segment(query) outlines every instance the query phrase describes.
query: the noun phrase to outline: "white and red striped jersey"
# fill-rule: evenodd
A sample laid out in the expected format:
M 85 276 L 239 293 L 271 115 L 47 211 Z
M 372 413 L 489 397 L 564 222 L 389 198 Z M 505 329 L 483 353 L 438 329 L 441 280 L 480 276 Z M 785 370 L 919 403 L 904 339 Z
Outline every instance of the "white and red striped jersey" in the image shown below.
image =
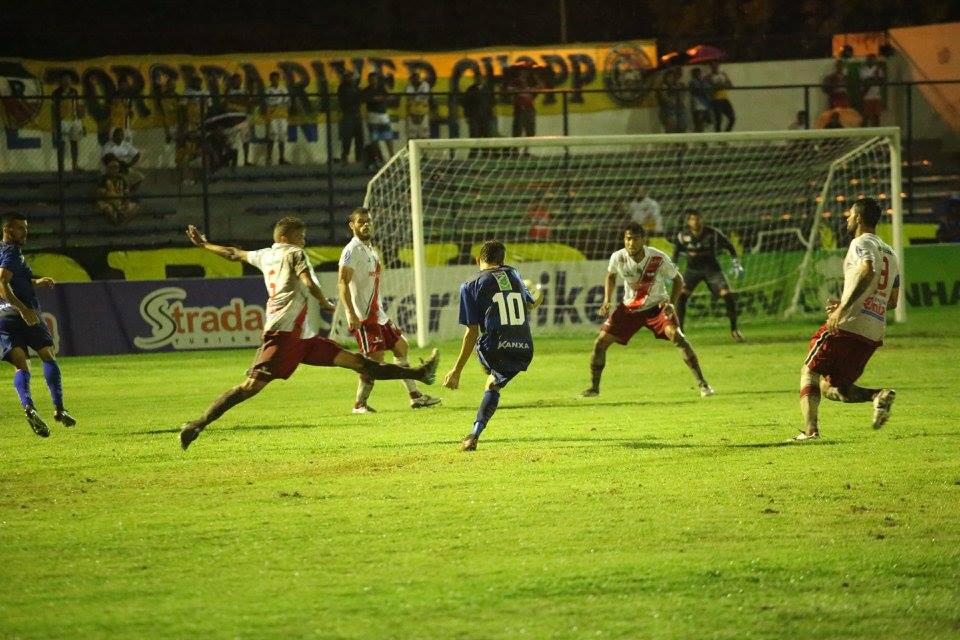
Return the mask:
M 679 274 L 675 265 L 665 253 L 652 247 L 644 247 L 644 254 L 638 262 L 632 258 L 626 248 L 618 250 L 611 255 L 608 267 L 608 273 L 616 273 L 624 282 L 624 292 L 623 305 L 631 311 L 644 311 L 671 299 L 665 283 Z
M 266 315 L 264 332 L 278 331 L 287 332 L 301 331 L 301 337 L 306 339 L 318 335 L 320 328 L 319 302 L 314 299 L 308 288 L 300 279 L 300 275 L 306 270 L 314 281 L 318 283 L 316 275 L 302 247 L 284 243 L 274 243 L 271 247 L 255 251 L 247 252 L 246 262 L 262 271 L 269 296 L 266 307 Z
M 848 296 L 856 286 L 857 272 L 861 264 L 868 261 L 872 263 L 874 274 L 866 291 L 849 309 L 841 318 L 838 329 L 863 336 L 874 341 L 881 341 L 885 333 L 886 321 L 886 312 L 893 290 L 900 287 L 900 268 L 898 259 L 891 247 L 874 234 L 866 233 L 852 240 L 844 261 L 844 284 L 843 297 Z
M 378 324 L 385 324 L 389 319 L 383 309 L 380 292 L 382 265 L 379 255 L 374 247 L 354 236 L 344 248 L 341 254 L 339 265 L 348 267 L 354 271 L 349 286 L 355 312 L 361 320 L 370 321 L 376 320 Z

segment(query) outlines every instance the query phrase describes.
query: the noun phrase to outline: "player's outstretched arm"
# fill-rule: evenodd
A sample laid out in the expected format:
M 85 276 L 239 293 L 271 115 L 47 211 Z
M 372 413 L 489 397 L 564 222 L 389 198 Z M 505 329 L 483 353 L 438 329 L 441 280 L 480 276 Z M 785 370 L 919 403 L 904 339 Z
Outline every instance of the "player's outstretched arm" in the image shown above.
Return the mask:
M 600 317 L 605 319 L 609 314 L 613 295 L 616 289 L 616 273 L 608 272 L 604 284 L 604 297 L 603 302 L 599 308 L 597 314 Z
M 186 234 L 191 243 L 195 246 L 212 252 L 219 256 L 232 261 L 247 261 L 247 252 L 239 248 L 217 245 L 209 242 L 204 234 L 199 231 L 195 226 L 191 225 L 186 229 Z
M 335 305 L 331 304 L 329 300 L 325 297 L 321 288 L 314 280 L 309 271 L 305 270 L 300 273 L 299 277 L 301 281 L 307 288 L 311 295 L 319 302 L 322 309 L 331 313 L 335 311 Z
M 453 368 L 444 376 L 442 384 L 445 387 L 451 389 L 458 389 L 460 376 L 464 367 L 476 345 L 479 335 L 479 325 L 468 325 L 465 332 L 462 340 L 461 349 Z

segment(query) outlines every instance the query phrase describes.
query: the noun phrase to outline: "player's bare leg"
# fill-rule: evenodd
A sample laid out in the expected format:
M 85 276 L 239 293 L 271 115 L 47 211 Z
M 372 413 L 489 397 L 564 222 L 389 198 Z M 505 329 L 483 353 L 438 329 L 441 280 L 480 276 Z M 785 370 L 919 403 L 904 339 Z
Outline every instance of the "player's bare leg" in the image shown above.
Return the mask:
M 485 392 L 478 410 L 473 430 L 465 437 L 461 443 L 461 450 L 466 451 L 472 451 L 476 450 L 479 437 L 482 432 L 492 418 L 498 406 L 500 395 L 500 387 L 497 386 L 495 377 L 491 374 L 488 377 L 485 387 Z
M 688 302 L 692 292 L 685 287 L 682 290 L 680 295 L 677 300 L 676 307 L 676 312 L 678 324 L 681 329 L 683 328 Z
M 334 358 L 333 365 L 340 367 L 350 369 L 367 376 L 374 380 L 397 379 L 410 379 L 419 381 L 429 385 L 435 384 L 436 372 L 439 361 L 439 353 L 435 348 L 431 354 L 430 358 L 419 367 L 405 367 L 394 364 L 380 363 L 370 358 L 354 352 L 342 351 Z
M 668 338 L 676 347 L 682 351 L 684 361 L 690 369 L 698 383 L 699 391 L 702 397 L 712 396 L 716 393 L 704 377 L 700 367 L 698 358 L 692 346 L 677 325 L 668 325 L 664 330 Z
M 14 386 L 19 398 L 29 425 L 36 435 L 46 438 L 50 435 L 49 428 L 36 411 L 34 407 L 30 386 L 30 380 L 31 376 L 28 359 L 25 352 L 22 348 L 16 347 L 10 351 L 8 358 L 16 370 L 13 380 Z
M 241 384 L 234 387 L 225 392 L 212 403 L 204 414 L 199 419 L 183 424 L 179 436 L 181 445 L 184 450 L 198 437 L 205 427 L 220 417 L 230 409 L 260 392 L 269 382 L 269 380 L 260 380 L 248 377 Z
M 591 386 L 581 392 L 581 397 L 594 397 L 599 395 L 600 391 L 600 383 L 603 371 L 606 361 L 606 353 L 608 349 L 616 340 L 611 334 L 601 330 L 595 341 L 590 361 L 591 379 Z
M 406 387 L 409 395 L 411 408 L 415 409 L 435 406 L 441 402 L 440 398 L 433 397 L 423 393 L 419 390 L 415 381 L 406 379 L 401 380 Z M 395 344 L 392 350 L 397 365 L 404 367 L 409 367 L 409 362 L 407 358 L 409 346 L 405 338 L 401 336 Z
M 726 311 L 730 324 L 730 331 L 732 339 L 736 342 L 743 342 L 744 339 L 738 328 L 738 309 L 737 305 L 736 294 L 726 289 L 721 289 L 719 295 L 724 301 L 726 307 Z
M 800 382 L 800 407 L 806 429 L 798 435 L 794 437 L 794 441 L 805 441 L 819 438 L 818 410 L 821 399 L 821 392 L 824 382 L 820 375 L 810 370 L 805 364 L 801 369 Z
M 44 376 L 55 409 L 54 420 L 67 427 L 72 427 L 76 425 L 76 419 L 64 408 L 61 371 L 51 348 L 46 346 L 38 352 L 42 365 Z
M 376 410 L 368 405 L 368 400 L 374 387 L 374 380 L 365 374 L 361 373 L 358 376 L 358 385 L 354 407 L 351 413 L 360 414 L 376 413 Z M 379 363 L 383 363 L 384 359 L 384 352 L 367 353 L 367 357 Z
M 865 388 L 852 384 L 842 387 L 832 386 L 825 380 L 821 380 L 820 387 L 823 396 L 830 400 L 848 403 L 861 403 L 872 402 L 874 407 L 872 427 L 879 430 L 888 420 L 891 408 L 896 396 L 896 390 L 887 388 Z

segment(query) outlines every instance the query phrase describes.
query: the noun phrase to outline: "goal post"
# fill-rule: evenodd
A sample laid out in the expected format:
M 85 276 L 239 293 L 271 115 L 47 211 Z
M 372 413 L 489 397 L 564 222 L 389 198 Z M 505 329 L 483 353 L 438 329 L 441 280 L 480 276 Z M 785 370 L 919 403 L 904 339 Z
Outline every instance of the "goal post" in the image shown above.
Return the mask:
M 507 245 L 507 262 L 544 287 L 545 301 L 532 319 L 539 332 L 596 331 L 602 284 L 610 252 L 621 247 L 624 222 L 640 217 L 650 233 L 650 244 L 671 253 L 670 241 L 684 224 L 686 210 L 702 211 L 706 223 L 720 228 L 736 245 L 747 273 L 743 279 L 730 281 L 740 300 L 743 320 L 822 314 L 822 298 L 838 293 L 843 277 L 837 262 L 847 245 L 841 214 L 858 196 L 877 197 L 888 214 L 880 233 L 889 239 L 903 265 L 900 141 L 898 128 L 797 131 L 518 138 L 410 140 L 369 182 L 364 205 L 373 213 L 375 242 L 383 257 L 382 291 L 386 310 L 404 330 L 416 335 L 418 345 L 458 335 L 458 286 L 475 272 L 476 249 L 484 240 L 499 239 Z M 691 299 L 687 318 L 691 324 L 723 321 L 722 306 L 701 286 Z M 895 319 L 906 319 L 902 293 Z

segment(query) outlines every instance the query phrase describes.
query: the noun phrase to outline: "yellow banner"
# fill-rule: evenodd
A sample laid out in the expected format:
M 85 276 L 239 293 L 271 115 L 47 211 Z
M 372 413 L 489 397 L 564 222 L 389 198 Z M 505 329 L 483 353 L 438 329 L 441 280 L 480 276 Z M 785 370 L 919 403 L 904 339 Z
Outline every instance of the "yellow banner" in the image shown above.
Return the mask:
M 152 128 L 166 125 L 160 87 L 171 79 L 177 95 L 198 79 L 217 107 L 229 76 L 240 73 L 245 92 L 260 94 L 267 87 L 270 72 L 278 72 L 291 97 L 290 121 L 297 124 L 323 122 L 324 107 L 323 92 L 335 95 L 342 77 L 350 73 L 360 78 L 360 88 L 366 86 L 368 73 L 383 74 L 389 92 L 402 92 L 414 71 L 431 84 L 434 94 L 463 93 L 477 75 L 493 79 L 501 90 L 504 70 L 517 63 L 542 66 L 543 88 L 573 91 L 568 97 L 570 112 L 598 111 L 639 104 L 643 97 L 640 74 L 653 67 L 657 57 L 655 41 L 636 41 L 621 43 L 593 43 L 530 48 L 494 48 L 457 52 L 428 53 L 403 51 L 331 51 L 203 56 L 176 55 L 156 56 L 124 56 L 62 62 L 30 60 L 0 60 L 0 100 L 5 128 L 51 129 L 53 120 L 51 96 L 65 73 L 82 96 L 82 117 L 101 130 L 110 119 L 111 102 L 121 82 L 126 84 L 133 110 L 132 128 Z M 539 114 L 554 114 L 562 111 L 562 98 L 545 90 L 535 98 Z M 438 117 L 447 117 L 450 111 L 451 96 L 437 95 Z M 510 96 L 501 95 L 498 108 L 503 114 L 510 111 Z

